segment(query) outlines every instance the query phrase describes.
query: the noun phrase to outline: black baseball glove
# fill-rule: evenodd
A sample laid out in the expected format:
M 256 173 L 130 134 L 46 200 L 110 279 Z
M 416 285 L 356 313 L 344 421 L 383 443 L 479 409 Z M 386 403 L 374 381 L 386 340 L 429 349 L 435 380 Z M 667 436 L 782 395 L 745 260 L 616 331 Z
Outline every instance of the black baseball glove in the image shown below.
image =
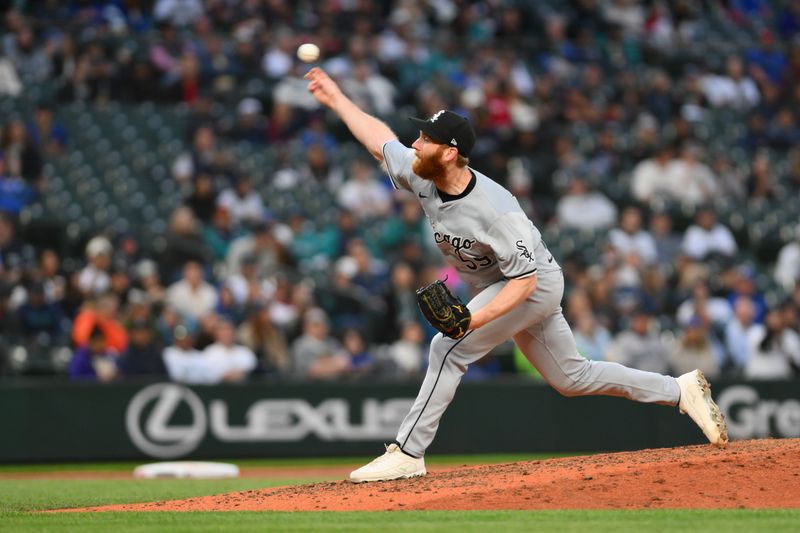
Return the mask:
M 418 304 L 423 314 L 430 324 L 445 335 L 454 339 L 459 339 L 465 335 L 468 330 L 471 319 L 471 313 L 458 297 L 453 296 L 441 280 L 436 281 L 416 291 Z

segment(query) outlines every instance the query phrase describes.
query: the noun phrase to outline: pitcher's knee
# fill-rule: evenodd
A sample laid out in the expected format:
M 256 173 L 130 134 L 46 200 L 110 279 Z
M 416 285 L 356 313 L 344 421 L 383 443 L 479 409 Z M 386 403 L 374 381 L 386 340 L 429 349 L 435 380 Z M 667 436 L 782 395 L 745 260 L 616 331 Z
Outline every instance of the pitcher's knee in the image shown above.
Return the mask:
M 584 378 L 591 367 L 591 362 L 585 359 L 581 358 L 581 362 L 577 362 L 569 368 L 561 368 L 553 375 L 546 376 L 549 383 L 557 392 L 566 397 L 572 397 L 584 395 L 586 382 Z
M 430 345 L 429 358 L 429 367 L 435 366 L 438 367 L 442 362 L 445 355 L 451 346 L 452 340 L 440 333 L 433 337 Z

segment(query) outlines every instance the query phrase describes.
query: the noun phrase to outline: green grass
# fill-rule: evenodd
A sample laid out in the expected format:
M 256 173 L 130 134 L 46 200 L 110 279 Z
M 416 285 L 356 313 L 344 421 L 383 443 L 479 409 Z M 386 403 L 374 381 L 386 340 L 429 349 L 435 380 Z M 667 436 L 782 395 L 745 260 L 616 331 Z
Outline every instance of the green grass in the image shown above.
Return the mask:
M 0 480 L 0 513 L 7 512 L 83 507 L 109 504 L 146 502 L 160 500 L 179 499 L 223 493 L 317 481 L 322 479 L 285 479 L 239 478 L 237 479 L 208 480 L 157 479 L 153 480 L 118 479 L 98 480 L 71 480 L 49 479 L 13 480 Z
M 446 531 L 461 532 L 493 530 L 499 532 L 566 532 L 588 531 L 599 533 L 706 531 L 713 532 L 737 531 L 796 532 L 800 514 L 799 510 L 725 511 L 652 510 L 648 511 L 479 511 L 463 512 L 419 511 L 368 513 L 252 513 L 240 512 L 218 513 L 113 513 L 46 515 L 10 514 L 0 520 L 0 530 L 17 532 L 76 531 L 83 533 L 113 531 L 138 532 L 164 531 L 177 532 L 282 531 L 372 531 L 411 532 Z
M 412 531 L 416 533 L 431 531 L 513 531 L 566 533 L 576 531 L 627 533 L 645 531 L 664 532 L 689 531 L 693 532 L 756 531 L 770 532 L 797 531 L 800 523 L 800 510 L 711 510 L 573 511 L 473 511 L 469 512 L 407 511 L 371 513 L 343 513 L 321 512 L 297 513 L 260 512 L 122 513 L 38 513 L 39 510 L 173 499 L 282 485 L 320 481 L 324 478 L 285 479 L 269 478 L 244 478 L 223 480 L 45 479 L 4 479 L 0 476 L 0 532 L 19 532 L 78 531 L 82 533 L 113 531 L 149 532 L 164 531 L 174 532 L 295 531 Z M 59 471 L 128 471 L 138 463 L 107 463 L 100 465 L 47 465 L 2 467 L 0 473 Z M 241 466 L 289 466 L 358 465 L 362 459 L 342 458 L 331 460 L 289 460 L 233 461 Z M 493 456 L 447 456 L 431 458 L 430 465 L 449 465 L 504 462 L 542 457 L 497 455 Z
M 64 471 L 103 472 L 131 471 L 137 466 L 147 461 L 124 462 L 30 464 L 14 464 L 0 465 L 0 475 L 30 472 L 60 472 Z M 220 459 L 214 461 L 233 463 L 243 468 L 266 467 L 344 466 L 358 466 L 375 458 L 373 457 L 302 458 L 229 459 Z M 583 453 L 551 453 L 549 454 L 491 454 L 478 456 L 474 455 L 435 455 L 426 457 L 426 464 L 433 466 L 441 466 L 465 464 L 491 464 L 581 455 Z M 380 453 L 381 449 L 376 449 L 376 456 Z

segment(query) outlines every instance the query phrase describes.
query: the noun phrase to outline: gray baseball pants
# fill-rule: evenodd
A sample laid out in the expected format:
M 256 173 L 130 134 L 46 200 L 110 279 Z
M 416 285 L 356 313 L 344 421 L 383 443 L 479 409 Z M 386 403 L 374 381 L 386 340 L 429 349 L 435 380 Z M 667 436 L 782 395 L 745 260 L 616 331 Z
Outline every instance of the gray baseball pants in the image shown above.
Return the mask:
M 578 353 L 573 335 L 560 306 L 564 289 L 564 280 L 561 271 L 539 274 L 537 287 L 529 298 L 508 313 L 457 340 L 437 334 L 431 342 L 428 369 L 419 393 L 410 411 L 401 424 L 396 441 L 404 452 L 415 457 L 422 457 L 434 438 L 441 418 L 454 396 L 457 388 L 469 364 L 476 362 L 498 344 L 512 338 L 527 358 L 537 369 L 548 384 L 565 396 L 604 395 L 625 397 L 636 401 L 677 406 L 680 394 L 676 380 L 669 376 L 633 369 L 614 363 L 587 360 Z M 500 281 L 484 289 L 467 305 L 473 313 L 486 304 L 500 291 L 506 282 Z

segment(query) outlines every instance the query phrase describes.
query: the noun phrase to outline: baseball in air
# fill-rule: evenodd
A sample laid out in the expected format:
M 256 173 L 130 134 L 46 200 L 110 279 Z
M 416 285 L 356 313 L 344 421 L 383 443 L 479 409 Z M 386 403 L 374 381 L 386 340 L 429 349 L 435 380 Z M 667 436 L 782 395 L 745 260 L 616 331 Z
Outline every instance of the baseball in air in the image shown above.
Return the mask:
M 319 58 L 320 50 L 318 46 L 312 43 L 306 43 L 299 46 L 297 51 L 297 55 L 300 60 L 306 63 L 310 63 L 315 61 Z

